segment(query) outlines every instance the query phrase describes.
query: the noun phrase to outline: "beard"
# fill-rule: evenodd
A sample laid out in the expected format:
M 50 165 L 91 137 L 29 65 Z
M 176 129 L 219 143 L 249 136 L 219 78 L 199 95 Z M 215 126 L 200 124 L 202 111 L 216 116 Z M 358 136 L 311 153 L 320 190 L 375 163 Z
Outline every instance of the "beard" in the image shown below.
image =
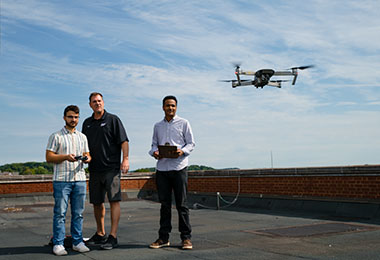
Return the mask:
M 74 121 L 68 122 L 66 120 L 66 127 L 70 129 L 72 129 L 76 127 L 78 123 Z

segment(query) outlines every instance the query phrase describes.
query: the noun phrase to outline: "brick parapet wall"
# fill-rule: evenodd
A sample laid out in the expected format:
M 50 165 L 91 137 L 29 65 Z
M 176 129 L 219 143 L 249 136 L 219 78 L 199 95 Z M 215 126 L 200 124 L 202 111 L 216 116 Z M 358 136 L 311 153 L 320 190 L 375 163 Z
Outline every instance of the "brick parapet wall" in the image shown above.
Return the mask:
M 359 177 L 357 176 L 336 176 L 330 177 L 326 176 L 316 177 L 318 176 L 298 177 L 292 176 L 278 177 L 239 177 L 226 178 L 200 178 L 194 177 L 189 182 L 189 191 L 196 192 L 206 192 L 210 193 L 214 192 L 235 193 L 248 194 L 265 195 L 301 197 L 348 198 L 380 199 L 380 176 Z
M 16 194 L 39 193 L 53 193 L 52 175 L 20 175 L 18 176 L 0 176 L 0 196 L 3 194 Z M 121 179 L 121 187 L 123 191 L 132 190 L 139 190 L 143 189 L 148 190 L 155 190 L 153 178 L 154 178 L 154 173 L 144 173 L 142 174 L 133 174 L 123 175 Z
M 323 198 L 332 200 L 336 199 L 375 200 L 380 200 L 380 165 L 366 165 L 362 166 L 322 167 L 285 168 L 267 169 L 227 170 L 189 171 L 189 192 L 196 193 L 212 193 L 216 192 L 236 194 L 240 188 L 240 193 L 255 196 L 281 196 L 289 198 Z M 52 193 L 52 175 L 43 175 L 41 176 L 0 176 L 0 195 L 13 194 L 39 193 L 43 192 Z M 122 176 L 121 185 L 123 191 L 134 190 L 144 190 L 155 191 L 154 173 L 149 173 L 135 174 Z

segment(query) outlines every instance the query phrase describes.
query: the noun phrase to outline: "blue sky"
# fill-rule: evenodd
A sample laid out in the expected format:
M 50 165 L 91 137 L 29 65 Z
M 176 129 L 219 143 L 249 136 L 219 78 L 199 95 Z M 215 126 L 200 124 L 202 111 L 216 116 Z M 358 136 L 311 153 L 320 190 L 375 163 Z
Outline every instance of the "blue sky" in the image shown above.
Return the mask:
M 80 130 L 83 120 L 93 112 L 88 105 L 88 94 L 95 91 L 103 92 L 106 110 L 121 117 L 130 139 L 130 157 L 131 169 L 154 166 L 156 161 L 147 154 L 150 148 L 153 124 L 163 118 L 161 99 L 171 93 L 179 98 L 177 114 L 189 120 L 195 136 L 196 146 L 189 163 L 214 167 L 269 168 L 273 154 L 273 167 L 294 167 L 369 164 L 379 164 L 380 150 L 380 17 L 378 13 L 380 1 L 333 1 L 329 0 L 299 1 L 118 1 L 83 0 L 79 1 L 1 0 L 0 90 L 0 165 L 15 162 L 43 161 L 48 136 L 63 126 L 62 111 L 68 104 L 77 104 L 81 109 Z M 230 84 L 217 81 L 234 77 L 233 62 L 240 62 L 243 69 L 252 71 L 264 68 L 279 70 L 302 65 L 315 64 L 316 68 L 301 71 L 296 86 L 284 82 L 281 89 L 267 87 L 260 89 L 249 87 L 232 89 Z

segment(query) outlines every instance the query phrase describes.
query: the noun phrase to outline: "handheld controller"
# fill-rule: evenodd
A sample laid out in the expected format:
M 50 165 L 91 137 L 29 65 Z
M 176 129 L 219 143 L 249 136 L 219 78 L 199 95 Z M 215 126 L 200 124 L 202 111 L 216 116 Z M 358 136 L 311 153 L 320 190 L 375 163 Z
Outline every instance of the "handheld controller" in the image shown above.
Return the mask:
M 86 161 L 88 158 L 87 156 L 75 156 L 75 159 L 78 160 Z

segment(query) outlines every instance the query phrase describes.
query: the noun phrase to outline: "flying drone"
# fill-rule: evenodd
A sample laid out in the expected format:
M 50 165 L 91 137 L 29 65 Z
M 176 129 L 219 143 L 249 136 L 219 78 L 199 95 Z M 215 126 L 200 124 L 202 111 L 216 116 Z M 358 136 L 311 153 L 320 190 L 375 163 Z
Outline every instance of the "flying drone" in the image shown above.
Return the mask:
M 252 85 L 258 88 L 262 88 L 266 85 L 274 87 L 281 88 L 281 83 L 290 81 L 288 80 L 271 80 L 271 76 L 293 76 L 292 85 L 295 85 L 298 75 L 298 70 L 302 70 L 314 67 L 314 65 L 295 67 L 286 70 L 280 71 L 276 71 L 272 69 L 261 69 L 257 71 L 244 71 L 241 69 L 239 64 L 235 64 L 235 74 L 237 78 L 236 80 L 220 80 L 223 82 L 231 82 L 233 88 L 241 86 L 248 86 Z M 240 75 L 254 76 L 254 80 L 248 79 L 240 79 Z

